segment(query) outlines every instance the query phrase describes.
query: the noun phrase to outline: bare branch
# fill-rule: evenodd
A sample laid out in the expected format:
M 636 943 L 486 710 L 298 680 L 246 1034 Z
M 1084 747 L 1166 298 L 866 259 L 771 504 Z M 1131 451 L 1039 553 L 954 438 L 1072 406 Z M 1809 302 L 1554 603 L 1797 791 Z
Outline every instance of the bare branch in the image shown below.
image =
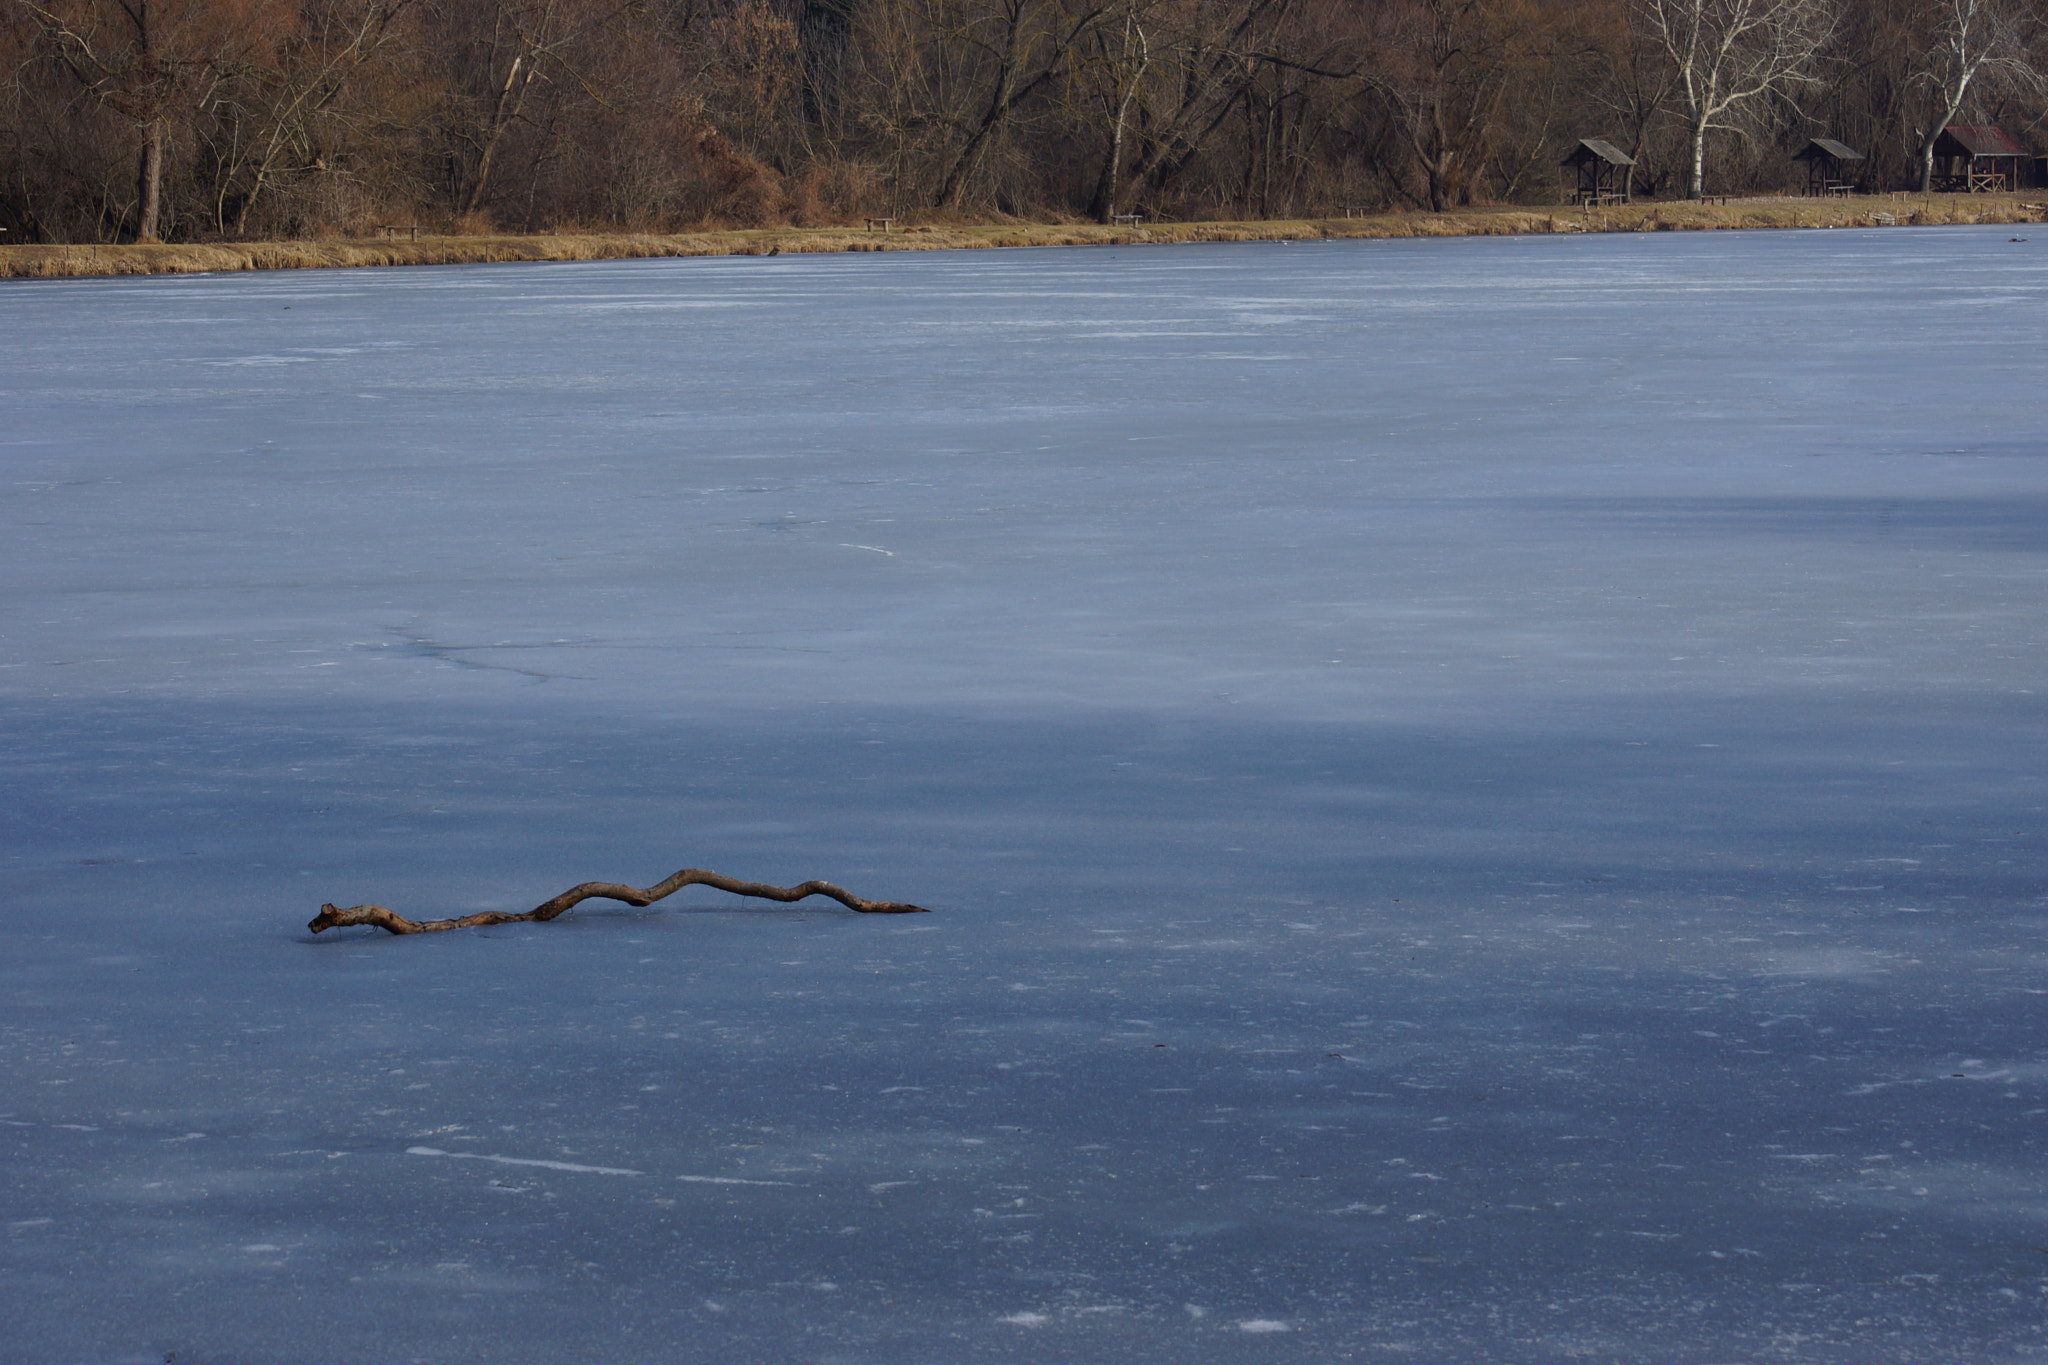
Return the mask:
M 1691 155 L 1689 195 L 1698 199 L 1703 193 L 1705 142 L 1709 131 L 1736 129 L 1751 107 L 1812 82 L 1814 62 L 1839 23 L 1837 0 L 1633 0 L 1638 14 L 1660 41 L 1671 63 L 1686 122 Z
M 904 903 L 864 900 L 829 882 L 814 880 L 789 888 L 736 880 L 708 870 L 685 868 L 645 890 L 615 883 L 591 882 L 579 884 L 526 913 L 484 912 L 463 917 L 420 922 L 410 920 L 376 904 L 341 908 L 326 903 L 307 927 L 315 934 L 334 927 L 373 926 L 401 935 L 512 923 L 549 921 L 586 899 L 610 899 L 637 907 L 648 906 L 690 885 L 706 885 L 735 894 L 787 903 L 822 894 L 858 912 L 882 914 L 927 913 L 924 907 Z

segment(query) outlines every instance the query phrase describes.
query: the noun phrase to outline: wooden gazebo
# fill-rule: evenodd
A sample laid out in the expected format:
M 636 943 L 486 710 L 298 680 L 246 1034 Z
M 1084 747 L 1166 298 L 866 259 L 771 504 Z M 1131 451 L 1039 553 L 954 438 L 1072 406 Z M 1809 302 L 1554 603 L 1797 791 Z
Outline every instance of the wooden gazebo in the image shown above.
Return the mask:
M 1590 138 L 1579 140 L 1559 163 L 1572 202 L 1582 205 L 1629 201 L 1634 160 L 1605 139 Z
M 1849 164 L 1866 160 L 1863 154 L 1838 141 L 1826 138 L 1812 138 L 1793 156 L 1793 160 L 1806 163 L 1806 194 L 1810 197 L 1846 195 L 1853 186 Z
M 2014 187 L 2017 173 L 2026 154 L 2003 130 L 1995 126 L 1952 125 L 1945 127 L 1935 142 L 1933 187 L 1942 190 L 1973 193 L 2006 191 Z

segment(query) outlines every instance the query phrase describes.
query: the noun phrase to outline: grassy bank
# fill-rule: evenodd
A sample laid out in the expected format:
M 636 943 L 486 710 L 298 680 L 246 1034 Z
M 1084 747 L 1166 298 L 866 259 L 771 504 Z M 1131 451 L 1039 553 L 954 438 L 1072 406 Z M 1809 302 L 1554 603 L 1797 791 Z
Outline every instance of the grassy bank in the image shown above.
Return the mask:
M 1765 198 L 1714 203 L 1667 202 L 1585 209 L 1483 208 L 1442 214 L 1408 213 L 1307 220 L 1171 223 L 1118 226 L 1035 224 L 980 226 L 910 223 L 885 232 L 848 228 L 727 230 L 667 235 L 623 234 L 557 234 L 473 236 L 420 235 L 419 240 L 342 239 L 215 244 L 0 246 L 0 278 L 37 278 L 283 269 L 796 253 L 960 249 L 1073 245 L 1617 232 L 2035 223 L 2048 219 L 2048 194 L 2023 195 L 1878 196 L 1827 200 Z

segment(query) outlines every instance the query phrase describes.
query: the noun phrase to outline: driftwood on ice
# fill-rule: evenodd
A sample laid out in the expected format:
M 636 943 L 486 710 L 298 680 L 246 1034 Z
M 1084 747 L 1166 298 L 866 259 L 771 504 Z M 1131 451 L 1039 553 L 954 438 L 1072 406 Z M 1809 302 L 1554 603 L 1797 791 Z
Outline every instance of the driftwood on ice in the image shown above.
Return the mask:
M 741 895 L 789 903 L 815 895 L 824 895 L 860 913 L 926 913 L 924 907 L 903 903 L 864 900 L 829 882 L 814 880 L 789 888 L 736 880 L 708 870 L 685 868 L 654 886 L 642 889 L 614 883 L 590 882 L 579 884 L 526 913 L 482 912 L 458 918 L 424 921 L 409 920 L 381 906 L 364 905 L 342 908 L 327 903 L 307 926 L 315 934 L 334 927 L 373 926 L 400 935 L 511 923 L 551 920 L 586 899 L 611 899 L 638 907 L 650 905 L 689 885 L 705 885 Z

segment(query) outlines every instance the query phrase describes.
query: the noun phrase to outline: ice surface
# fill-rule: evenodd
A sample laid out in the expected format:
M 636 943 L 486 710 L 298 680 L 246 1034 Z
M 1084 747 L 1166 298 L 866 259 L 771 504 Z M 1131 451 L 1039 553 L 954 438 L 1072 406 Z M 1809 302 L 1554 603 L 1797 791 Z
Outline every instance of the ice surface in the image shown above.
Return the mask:
M 2036 1359 L 2048 1300 L 2048 973 L 2043 973 L 2048 257 L 2001 228 L 800 257 L 6 284 L 0 646 L 0 1360 L 31 1362 L 738 1362 Z M 759 905 L 698 888 L 642 912 L 590 902 L 558 922 L 414 939 L 302 929 L 323 899 L 423 915 L 525 907 L 590 877 L 648 883 L 684 865 L 936 906 L 917 919 Z

